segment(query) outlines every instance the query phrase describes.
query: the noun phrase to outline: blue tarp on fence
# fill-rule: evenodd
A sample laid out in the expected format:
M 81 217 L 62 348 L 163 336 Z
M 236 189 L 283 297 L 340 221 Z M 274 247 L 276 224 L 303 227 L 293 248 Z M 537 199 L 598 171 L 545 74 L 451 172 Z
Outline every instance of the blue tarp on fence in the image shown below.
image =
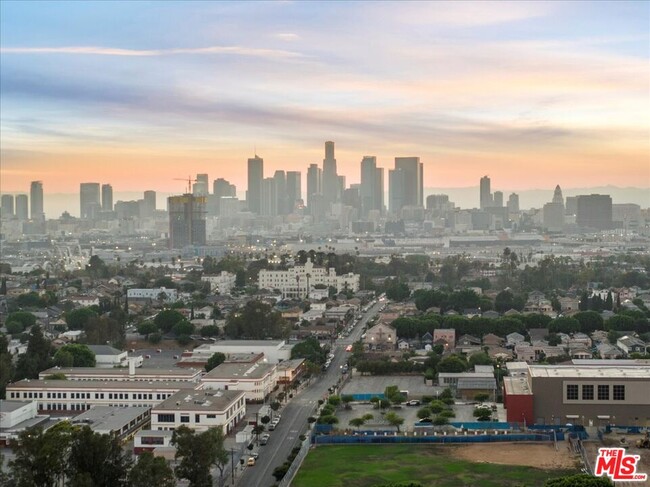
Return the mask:
M 385 398 L 384 397 L 384 393 L 380 393 L 376 393 L 358 394 L 352 394 L 353 400 L 355 401 L 366 402 L 370 401 L 373 397 L 377 397 L 381 399 Z
M 393 443 L 472 443 L 495 442 L 532 441 L 553 441 L 553 435 L 543 434 L 507 434 L 503 435 L 463 435 L 457 436 L 453 435 L 423 436 L 402 436 L 346 435 L 312 436 L 312 443 L 317 444 L 373 444 L 382 443 L 386 444 Z M 561 433 L 557 435 L 557 440 L 562 441 L 565 436 Z
M 477 429 L 484 430 L 504 430 L 517 428 L 518 429 L 517 425 L 506 422 L 451 422 L 450 425 L 457 428 L 463 428 L 471 430 Z

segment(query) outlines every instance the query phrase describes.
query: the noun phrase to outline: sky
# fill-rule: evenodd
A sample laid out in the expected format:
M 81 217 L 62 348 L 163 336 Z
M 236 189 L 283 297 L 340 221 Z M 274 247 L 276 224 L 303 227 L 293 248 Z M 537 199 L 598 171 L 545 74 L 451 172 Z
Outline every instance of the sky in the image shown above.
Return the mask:
M 400 2 L 203 2 L 14 2 L 3 0 L 0 4 L 0 191 L 28 191 L 31 180 L 42 180 L 46 193 L 78 192 L 80 181 L 111 183 L 115 191 L 183 191 L 188 174 L 208 173 L 211 181 L 221 176 L 236 184 L 240 193 L 246 189 L 246 161 L 256 153 L 264 159 L 267 178 L 277 169 L 303 171 L 303 185 L 308 164 L 323 162 L 325 140 L 335 140 L 339 172 L 347 176 L 347 184 L 359 182 L 361 157 L 374 154 L 380 167 L 392 168 L 395 156 L 419 156 L 424 164 L 424 185 L 435 188 L 476 186 L 481 176 L 490 175 L 493 188 L 525 189 L 610 186 L 650 188 L 650 1 L 518 2 L 514 1 Z

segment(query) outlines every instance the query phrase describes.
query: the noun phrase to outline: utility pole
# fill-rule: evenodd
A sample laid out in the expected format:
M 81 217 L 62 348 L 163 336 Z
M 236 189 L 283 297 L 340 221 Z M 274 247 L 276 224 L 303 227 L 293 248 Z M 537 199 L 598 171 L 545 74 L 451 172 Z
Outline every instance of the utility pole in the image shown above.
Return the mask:
M 234 459 L 234 448 L 231 448 L 231 480 L 231 485 L 234 485 L 235 483 L 235 478 Z

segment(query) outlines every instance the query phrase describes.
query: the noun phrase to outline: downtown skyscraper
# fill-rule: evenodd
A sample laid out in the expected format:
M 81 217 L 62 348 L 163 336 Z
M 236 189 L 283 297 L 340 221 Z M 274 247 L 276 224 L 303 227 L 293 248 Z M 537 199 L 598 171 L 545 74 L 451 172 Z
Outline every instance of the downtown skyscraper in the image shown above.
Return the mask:
M 373 210 L 378 210 L 380 213 L 383 212 L 384 202 L 384 172 L 383 168 L 377 168 L 376 157 L 372 156 L 364 156 L 361 162 L 360 192 L 361 208 L 363 218 L 367 217 L 368 213 Z
M 43 185 L 41 181 L 32 181 L 30 187 L 31 212 L 30 215 L 32 220 L 44 220 L 44 206 L 43 189 Z
M 263 163 L 263 159 L 256 155 L 252 158 L 248 158 L 248 184 L 247 188 L 246 199 L 249 211 L 257 214 L 261 214 L 262 188 L 264 176 Z
M 395 168 L 389 171 L 389 201 L 390 211 L 395 214 L 399 213 L 404 206 L 423 206 L 423 165 L 420 161 L 420 157 L 395 157 Z
M 341 193 L 341 181 L 337 172 L 337 164 L 335 156 L 335 147 L 334 142 L 328 140 L 325 144 L 325 158 L 323 159 L 322 182 L 322 193 L 326 204 L 335 203 L 340 199 Z
M 101 207 L 100 194 L 100 183 L 80 183 L 80 219 L 94 219 L 97 215 Z

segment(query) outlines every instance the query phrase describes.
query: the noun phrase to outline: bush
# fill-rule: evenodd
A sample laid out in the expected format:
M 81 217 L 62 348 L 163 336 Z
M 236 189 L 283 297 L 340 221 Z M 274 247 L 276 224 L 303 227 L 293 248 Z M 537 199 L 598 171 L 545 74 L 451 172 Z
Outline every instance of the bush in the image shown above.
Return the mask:
M 161 342 L 162 340 L 162 335 L 159 333 L 151 333 L 148 337 L 148 342 L 152 344 L 156 344 Z
M 452 410 L 448 409 L 439 413 L 438 417 L 450 418 L 454 418 L 456 416 L 454 412 Z
M 440 426 L 441 425 L 445 425 L 449 423 L 448 418 L 441 416 L 439 416 L 434 419 L 433 424 L 436 425 Z

